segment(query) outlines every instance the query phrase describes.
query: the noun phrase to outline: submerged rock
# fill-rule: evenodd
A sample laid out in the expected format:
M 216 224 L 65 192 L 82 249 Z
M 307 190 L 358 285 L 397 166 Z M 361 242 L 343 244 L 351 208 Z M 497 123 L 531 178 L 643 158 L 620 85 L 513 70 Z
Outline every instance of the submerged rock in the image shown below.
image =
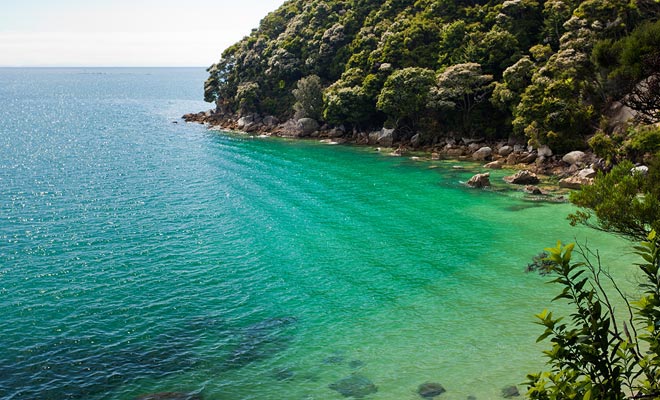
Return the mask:
M 540 181 L 537 175 L 527 170 L 522 170 L 511 176 L 504 177 L 503 179 L 507 182 L 512 184 L 525 185 L 533 185 L 539 183 Z
M 135 400 L 202 400 L 202 396 L 199 394 L 179 392 L 159 392 L 161 393 L 156 393 L 144 395 L 136 398 Z
M 513 386 L 508 386 L 502 389 L 502 397 L 507 398 L 517 397 L 521 395 L 520 394 L 519 391 L 517 387 L 512 385 Z
M 527 185 L 524 190 L 526 193 L 534 195 L 541 195 L 545 194 L 541 191 L 541 189 L 536 186 L 532 185 Z
M 329 388 L 338 392 L 345 397 L 363 398 L 366 396 L 377 392 L 377 386 L 367 378 L 358 374 L 353 374 L 327 386 L 330 387 Z
M 340 355 L 333 355 L 335 356 L 330 356 L 323 359 L 323 363 L 326 364 L 341 364 L 345 361 L 345 357 Z
M 418 394 L 422 397 L 427 399 L 431 399 L 442 394 L 446 392 L 446 390 L 440 383 L 426 382 L 428 383 L 421 384 L 418 388 Z
M 365 362 L 361 360 L 353 360 L 349 362 L 349 367 L 353 369 L 356 369 L 361 367 L 365 365 Z
M 475 188 L 481 188 L 486 187 L 491 185 L 489 178 L 490 177 L 490 173 L 486 173 L 482 174 L 477 174 L 472 177 L 467 183 L 468 186 Z
M 281 381 L 285 381 L 290 380 L 295 377 L 295 373 L 290 369 L 285 367 L 283 368 L 277 368 L 272 371 L 272 375 L 276 380 Z
M 235 369 L 240 368 L 253 362 L 269 358 L 278 353 L 286 349 L 289 345 L 293 338 L 287 332 L 290 326 L 296 323 L 297 319 L 294 317 L 282 317 L 280 318 L 268 318 L 245 328 L 240 336 L 240 340 L 225 362 L 223 367 L 227 369 Z

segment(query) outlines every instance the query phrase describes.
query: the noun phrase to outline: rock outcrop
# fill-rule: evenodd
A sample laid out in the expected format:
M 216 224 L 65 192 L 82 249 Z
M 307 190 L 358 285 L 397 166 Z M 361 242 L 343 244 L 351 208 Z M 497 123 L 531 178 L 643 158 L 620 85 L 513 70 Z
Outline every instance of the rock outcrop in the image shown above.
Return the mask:
M 487 187 L 491 185 L 489 178 L 490 177 L 490 173 L 486 173 L 482 174 L 477 174 L 472 177 L 466 184 L 471 187 L 476 188 L 480 188 Z
M 486 164 L 485 163 L 484 168 L 493 169 L 502 169 L 502 161 L 498 160 Z
M 584 162 L 586 155 L 584 152 L 580 151 L 572 151 L 563 156 L 562 159 L 565 163 L 572 165 L 575 165 Z
M 478 150 L 473 153 L 472 158 L 477 161 L 482 161 L 490 159 L 491 156 L 493 152 L 491 148 L 489 147 L 480 147 Z
M 580 189 L 584 186 L 592 185 L 594 180 L 591 178 L 580 177 L 579 175 L 575 175 L 560 180 L 558 185 L 562 188 L 573 189 Z
M 527 170 L 522 170 L 511 176 L 504 177 L 503 179 L 508 183 L 520 185 L 532 185 L 536 184 L 540 182 L 540 180 L 537 175 Z

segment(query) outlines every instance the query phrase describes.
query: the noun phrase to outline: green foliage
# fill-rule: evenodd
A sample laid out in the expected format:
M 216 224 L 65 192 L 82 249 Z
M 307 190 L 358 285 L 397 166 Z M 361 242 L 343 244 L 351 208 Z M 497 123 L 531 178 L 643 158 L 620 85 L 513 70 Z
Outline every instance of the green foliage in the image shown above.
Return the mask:
M 630 35 L 616 41 L 609 39 L 605 39 L 597 43 L 592 54 L 593 59 L 601 69 L 603 74 L 608 81 L 607 88 L 608 94 L 618 99 L 623 103 L 637 112 L 637 121 L 645 123 L 651 123 L 660 122 L 660 21 L 644 23 L 632 31 Z
M 616 146 L 614 142 L 611 137 L 605 134 L 601 131 L 599 131 L 587 142 L 596 155 L 604 159 L 610 164 L 615 158 L 616 154 Z
M 525 135 L 533 143 L 548 143 L 557 153 L 583 143 L 587 135 L 594 133 L 598 114 L 611 98 L 620 99 L 623 93 L 631 93 L 630 82 L 648 82 L 651 93 L 660 92 L 660 76 L 648 72 L 660 70 L 660 57 L 649 57 L 658 46 L 658 24 L 642 23 L 657 17 L 658 8 L 652 0 L 622 2 L 614 0 L 498 0 L 385 0 L 378 2 L 362 0 L 289 0 L 262 20 L 258 29 L 223 52 L 220 60 L 209 68 L 209 76 L 204 87 L 204 100 L 216 103 L 219 110 L 228 114 L 246 112 L 270 113 L 285 119 L 296 113 L 300 115 L 311 113 L 320 118 L 318 111 L 304 110 L 304 104 L 292 94 L 303 77 L 317 76 L 325 89 L 323 111 L 328 122 L 358 125 L 366 129 L 379 128 L 385 120 L 415 124 L 420 115 L 417 101 L 407 111 L 384 99 L 394 97 L 392 82 L 385 88 L 388 77 L 410 69 L 430 70 L 439 76 L 467 65 L 480 64 L 481 75 L 492 76 L 493 85 L 472 97 L 448 96 L 452 90 L 438 89 L 441 94 L 435 103 L 443 112 L 423 115 L 424 123 L 434 127 L 435 135 L 454 131 Z M 633 105 L 642 104 L 657 117 L 656 96 L 646 96 L 641 92 L 623 99 Z M 380 93 L 387 94 L 377 108 Z M 475 90 L 466 82 L 465 93 Z M 493 92 L 491 102 L 484 102 Z
M 532 144 L 548 144 L 552 148 L 560 151 L 569 150 L 589 132 L 592 120 L 595 116 L 595 110 L 589 99 L 592 89 L 592 82 L 585 79 L 589 73 L 589 60 L 585 53 L 571 48 L 557 52 L 548 61 L 544 67 L 540 68 L 534 73 L 530 85 L 525 88 L 520 101 L 514 112 L 513 128 L 519 133 L 524 133 Z
M 636 129 L 632 129 L 629 134 L 628 140 L 625 142 L 625 146 L 632 158 L 642 156 L 647 153 L 654 154 L 660 154 L 660 127 L 656 126 L 646 126 Z
M 239 104 L 239 110 L 241 114 L 245 114 L 258 111 L 259 93 L 260 88 L 258 83 L 254 82 L 247 82 L 239 85 L 236 92 L 235 98 L 235 102 Z
M 418 68 L 406 68 L 396 71 L 389 76 L 386 81 L 383 88 L 378 97 L 377 108 L 390 116 L 393 116 L 397 122 L 397 126 L 405 121 L 409 122 L 414 132 L 416 128 L 420 117 L 423 111 L 426 110 L 430 90 L 435 81 L 435 74 L 433 70 Z
M 569 216 L 572 225 L 581 224 L 600 230 L 611 232 L 635 240 L 643 240 L 652 229 L 660 232 L 660 166 L 657 161 L 649 166 L 648 174 L 634 170 L 634 165 L 627 160 L 615 166 L 608 175 L 598 174 L 593 186 L 585 186 L 582 190 L 571 193 L 570 200 L 581 209 Z
M 342 87 L 336 84 L 329 87 L 324 94 L 324 102 L 325 106 L 324 113 L 324 119 L 329 122 L 336 124 L 349 123 L 355 125 L 360 125 L 368 120 L 370 116 L 369 111 L 371 107 L 368 97 L 364 93 L 361 87 L 356 86 L 350 87 Z
M 295 118 L 299 119 L 305 117 L 317 120 L 321 120 L 323 111 L 323 89 L 320 78 L 316 75 L 312 75 L 307 77 L 302 78 L 297 82 L 296 87 L 292 92 L 296 100 L 293 106 L 295 113 Z
M 657 398 L 660 394 L 660 275 L 660 245 L 654 231 L 636 249 L 643 262 L 639 266 L 644 279 L 640 286 L 644 292 L 640 300 L 634 303 L 634 309 L 629 303 L 607 271 L 602 267 L 599 255 L 581 247 L 576 251 L 586 261 L 573 263 L 572 257 L 575 246 L 571 244 L 548 249 L 547 265 L 555 277 L 550 283 L 557 284 L 563 289 L 552 301 L 565 300 L 572 306 L 573 312 L 568 320 L 562 317 L 556 317 L 547 310 L 538 315 L 539 324 L 546 328 L 537 341 L 550 340 L 552 348 L 544 352 L 548 360 L 549 371 L 528 375 L 528 397 L 533 400 L 566 399 L 594 399 L 613 400 L 628 399 L 631 394 L 638 398 Z M 617 313 L 608 293 L 617 293 L 627 309 L 628 320 L 621 322 L 616 318 L 623 314 Z M 647 351 L 641 351 L 640 342 L 646 342 Z
M 476 63 L 467 63 L 451 66 L 438 76 L 436 86 L 432 89 L 429 103 L 431 107 L 449 112 L 457 112 L 461 114 L 462 130 L 467 133 L 471 133 L 471 122 L 470 118 L 471 114 L 476 107 L 485 100 L 493 88 L 493 79 L 492 75 L 483 74 L 480 65 Z

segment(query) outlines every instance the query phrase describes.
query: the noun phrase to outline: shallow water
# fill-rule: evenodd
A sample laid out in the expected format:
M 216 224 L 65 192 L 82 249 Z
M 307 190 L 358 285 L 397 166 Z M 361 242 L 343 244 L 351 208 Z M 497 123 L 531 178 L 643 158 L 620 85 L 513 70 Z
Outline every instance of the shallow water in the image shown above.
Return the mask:
M 589 240 L 624 282 L 632 281 L 626 266 L 631 254 L 626 242 L 593 231 L 570 227 L 565 219 L 570 205 L 527 202 L 519 192 L 468 189 L 462 185 L 474 171 L 453 169 L 448 161 L 420 162 L 382 155 L 366 148 L 328 146 L 318 143 L 256 138 L 210 131 L 199 125 L 174 123 L 183 113 L 208 108 L 200 101 L 204 69 L 0 69 L 0 305 L 3 313 L 0 341 L 0 399 L 132 399 L 144 393 L 171 391 L 199 392 L 206 399 L 341 399 L 334 383 L 355 373 L 378 388 L 368 399 L 415 399 L 419 383 L 440 382 L 447 390 L 443 399 L 499 398 L 502 387 L 523 382 L 526 374 L 544 367 L 534 315 L 548 306 L 555 290 L 540 277 L 523 272 L 531 257 L 557 241 Z M 496 171 L 493 182 L 505 173 Z

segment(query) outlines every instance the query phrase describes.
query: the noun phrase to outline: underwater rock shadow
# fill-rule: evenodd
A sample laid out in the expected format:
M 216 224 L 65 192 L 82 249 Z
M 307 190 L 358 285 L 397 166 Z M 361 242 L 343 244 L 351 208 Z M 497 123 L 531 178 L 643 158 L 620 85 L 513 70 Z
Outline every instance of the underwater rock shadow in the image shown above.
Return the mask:
M 220 372 L 242 368 L 250 364 L 270 358 L 277 354 L 282 352 L 289 348 L 294 339 L 292 332 L 297 322 L 297 318 L 293 317 L 280 317 L 276 318 L 268 318 L 238 331 L 237 334 L 238 342 L 225 360 L 219 367 L 216 372 Z

